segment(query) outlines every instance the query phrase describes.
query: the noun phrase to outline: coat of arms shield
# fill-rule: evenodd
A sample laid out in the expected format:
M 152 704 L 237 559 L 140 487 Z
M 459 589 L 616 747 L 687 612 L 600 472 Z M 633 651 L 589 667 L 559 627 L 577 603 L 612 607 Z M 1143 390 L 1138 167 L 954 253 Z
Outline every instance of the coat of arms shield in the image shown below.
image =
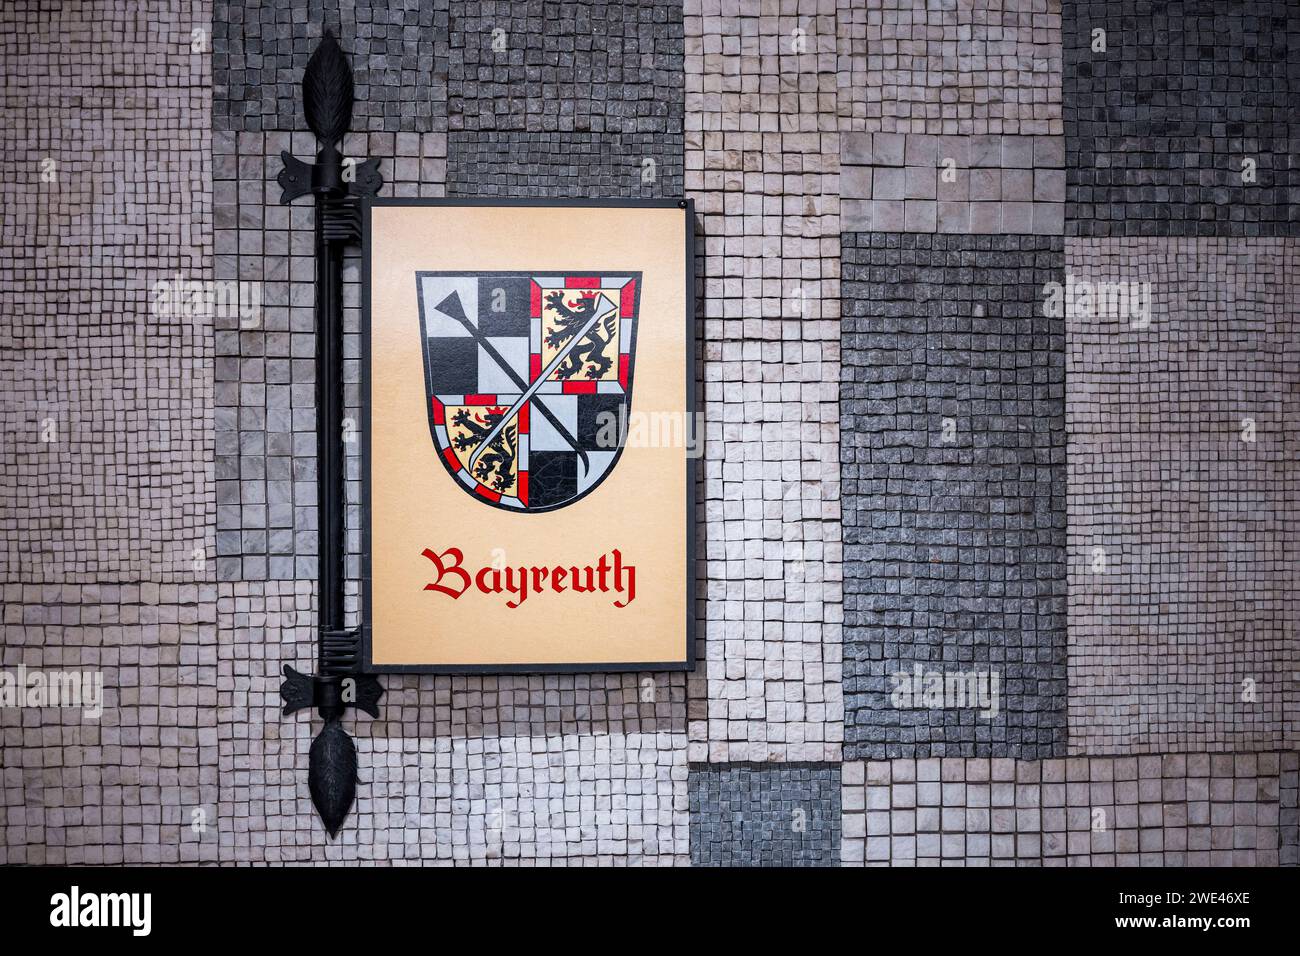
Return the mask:
M 416 272 L 430 425 L 437 456 L 458 486 L 477 501 L 490 506 L 523 513 L 552 511 L 574 503 L 595 490 L 614 468 L 620 454 L 631 400 L 641 272 L 625 271 L 590 274 L 579 270 L 566 273 L 516 272 Z

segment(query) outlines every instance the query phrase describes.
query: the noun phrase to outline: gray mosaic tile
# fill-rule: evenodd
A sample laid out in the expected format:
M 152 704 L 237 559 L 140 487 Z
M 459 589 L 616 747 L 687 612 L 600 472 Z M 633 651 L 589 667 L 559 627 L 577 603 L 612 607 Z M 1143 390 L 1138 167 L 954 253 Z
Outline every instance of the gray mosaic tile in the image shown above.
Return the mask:
M 1281 770 L 1279 792 L 1279 865 L 1291 867 L 1300 866 L 1300 753 L 1290 752 L 1281 754 Z
M 1294 270 L 1290 246 L 1066 246 L 1065 262 L 1092 276 L 1147 274 L 1187 321 L 1139 340 L 1068 322 L 1070 458 L 1083 464 L 1070 524 L 1121 539 L 1122 597 L 1103 607 L 1078 581 L 1071 538 L 1070 745 L 1095 755 L 1058 760 L 1064 732 L 1059 328 L 1039 329 L 1030 289 L 1060 270 L 1064 188 L 1077 231 L 1275 236 L 1295 229 L 1294 9 L 1286 4 L 1066 4 L 1065 121 L 1071 166 L 1062 183 L 1061 8 L 1054 0 L 869 0 L 454 3 L 450 0 L 93 3 L 0 8 L 0 145 L 11 160 L 0 254 L 0 438 L 0 667 L 99 668 L 110 705 L 98 722 L 65 708 L 0 709 L 0 863 L 417 862 L 439 865 L 787 864 L 1267 865 L 1299 863 L 1292 578 L 1297 401 L 1279 271 Z M 357 805 L 339 841 L 327 842 L 306 793 L 305 757 L 316 722 L 279 716 L 279 666 L 312 660 L 316 570 L 310 204 L 278 205 L 279 150 L 311 155 L 299 105 L 301 69 L 325 26 L 338 27 L 356 70 L 358 101 L 347 154 L 382 156 L 387 195 L 692 196 L 697 200 L 700 405 L 708 419 L 700 485 L 700 664 L 696 674 L 387 678 L 382 718 L 350 720 L 364 773 Z M 895 710 L 872 680 L 906 654 L 941 668 L 1001 667 L 1004 725 Z M 245 283 L 260 294 L 257 316 L 155 313 L 150 282 L 175 276 Z M 1215 423 L 1244 404 L 1263 409 L 1251 463 L 1233 462 Z M 346 402 L 357 411 L 358 258 L 348 256 Z M 851 540 L 849 666 L 842 676 L 841 468 Z M 930 401 L 956 424 L 954 449 L 926 444 Z M 966 159 L 955 196 L 932 174 L 946 151 Z M 1112 52 L 1099 62 L 1087 49 L 1088 19 L 1107 25 Z M 842 691 L 850 692 L 849 755 L 898 759 L 834 764 L 845 736 Z M 1226 179 L 1246 153 L 1258 161 L 1257 187 Z M 896 551 L 873 582 L 864 548 Z M 1245 666 L 1259 696 L 1249 709 L 1235 702 Z M 1011 236 L 873 238 L 902 230 Z M 357 528 L 357 449 L 352 449 L 349 522 Z M 926 335 L 903 348 L 906 323 L 921 321 Z M 842 386 L 876 390 L 839 406 Z M 1120 759 L 1115 748 L 1166 751 Z
M 1065 743 L 1065 527 L 1064 320 L 1043 315 L 1043 289 L 1064 276 L 1061 238 L 844 233 L 842 459 L 845 553 L 845 757 L 996 756 L 1034 758 L 1062 753 Z
M 840 850 L 840 765 L 795 763 L 765 764 L 691 764 L 689 779 L 691 864 L 700 866 L 837 866 Z
M 1300 8 L 1286 0 L 1236 4 L 1189 0 L 1135 5 L 1127 0 L 1083 0 L 1062 5 L 1064 118 L 1067 147 L 1067 234 L 1081 236 L 1300 236 L 1300 137 L 1300 80 L 1295 65 L 1300 45 Z M 1243 175 L 1246 160 L 1253 161 L 1253 182 Z M 1098 31 L 1103 31 L 1105 50 L 1097 50 Z
M 298 0 L 270 4 L 247 0 L 215 0 L 212 21 L 213 129 L 225 132 L 293 132 L 304 128 L 301 107 L 301 75 L 325 27 L 333 29 L 352 59 L 357 99 L 351 129 L 360 132 L 446 132 L 446 74 L 449 0 Z
M 209 19 L 205 3 L 142 4 L 136 12 L 108 3 L 57 6 L 7 5 L 0 13 L 0 145 L 13 167 L 0 186 L 4 223 L 0 252 L 0 474 L 0 582 L 82 583 L 190 582 L 212 579 L 214 559 L 213 428 L 208 410 L 212 389 L 212 208 L 209 121 L 206 108 L 211 66 L 206 53 L 191 50 L 191 29 Z
M 959 233 L 1024 233 L 1059 235 L 1064 232 L 1064 142 L 1061 136 L 977 136 L 847 132 L 841 135 L 841 225 L 846 232 L 899 231 Z
M 1270 753 L 1226 755 L 1197 754 L 1051 759 L 1040 761 L 962 758 L 879 761 L 845 764 L 843 863 L 856 866 L 976 866 L 1216 867 L 1277 866 L 1279 861 L 1279 776 L 1284 765 L 1295 766 L 1295 754 Z
M 448 137 L 448 195 L 456 197 L 617 198 L 672 198 L 682 196 L 682 160 L 684 144 L 683 134 L 501 131 L 472 131 L 451 132 Z
M 317 578 L 313 207 L 307 199 L 283 207 L 275 178 L 281 167 L 280 151 L 289 149 L 300 157 L 311 157 L 315 145 L 309 133 L 215 133 L 213 149 L 217 279 L 255 283 L 261 291 L 261 311 L 254 321 L 232 315 L 215 318 L 215 376 L 216 572 L 221 581 L 313 579 Z M 386 196 L 443 196 L 446 167 L 446 135 L 442 133 L 354 134 L 344 142 L 348 156 L 380 156 Z M 354 422 L 359 420 L 359 250 L 351 249 L 346 256 L 344 280 L 345 410 Z M 359 572 L 359 441 L 348 444 L 349 575 Z
M 1062 117 L 1061 3 L 1057 0 L 982 0 L 978 3 L 947 0 L 837 0 L 837 43 L 840 96 L 836 107 L 843 129 L 868 132 L 977 135 L 994 134 L 1060 134 Z
M 1067 309 L 1067 411 L 1069 491 L 1070 748 L 1077 753 L 1292 750 L 1300 740 L 1300 643 L 1300 566 L 1295 549 L 1300 518 L 1297 412 L 1300 393 L 1299 243 L 1291 239 L 1169 238 L 1066 239 L 1066 262 L 1074 307 Z M 1137 296 L 1101 295 L 1103 289 L 1135 291 Z
M 54 679 L 80 678 L 81 696 L 73 695 L 74 706 L 2 706 L 0 714 L 0 865 L 71 865 L 176 864 L 216 861 L 220 831 L 238 824 L 218 815 L 216 584 L 89 584 L 0 586 L 0 668 L 8 681 L 23 677 L 26 688 Z M 86 689 L 99 681 L 103 689 L 97 709 Z
M 329 840 L 311 808 L 305 772 L 308 750 L 320 723 L 307 715 L 280 716 L 280 667 L 289 662 L 304 672 L 311 669 L 315 636 L 315 584 L 308 581 L 222 582 L 216 604 L 219 687 L 218 738 L 221 765 L 219 855 L 223 862 L 305 863 L 315 861 L 407 862 L 434 865 L 682 865 L 688 860 L 685 676 L 635 674 L 433 677 L 385 675 L 381 718 L 349 717 L 347 723 L 357 745 L 361 777 L 355 809 L 336 841 Z
M 718 5 L 692 0 L 686 4 L 686 189 L 696 206 L 696 316 L 700 347 L 700 408 L 705 428 L 700 537 L 705 559 L 698 567 L 704 637 L 691 685 L 691 759 L 699 762 L 839 760 L 843 727 L 841 686 L 842 570 L 839 511 L 839 410 L 834 382 L 839 367 L 839 139 L 836 116 L 827 108 L 836 98 L 834 0 L 784 0 L 762 7 L 734 2 Z M 793 48 L 794 29 L 805 30 L 803 45 Z
M 681 4 L 667 0 L 644 2 L 470 3 L 452 0 L 447 75 L 450 195 L 582 197 L 676 197 L 683 193 L 683 24 Z

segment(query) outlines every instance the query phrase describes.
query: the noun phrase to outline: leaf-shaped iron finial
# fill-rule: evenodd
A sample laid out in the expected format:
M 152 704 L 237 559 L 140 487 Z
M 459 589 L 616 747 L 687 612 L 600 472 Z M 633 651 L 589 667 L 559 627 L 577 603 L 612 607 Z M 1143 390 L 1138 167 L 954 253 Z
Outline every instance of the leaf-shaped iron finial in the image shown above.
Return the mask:
M 357 776 L 357 754 L 353 742 L 335 717 L 327 720 L 324 727 L 311 746 L 308 782 L 312 800 L 331 837 L 337 835 L 355 799 Z
M 303 79 L 303 103 L 307 124 L 321 142 L 331 147 L 342 139 L 350 127 L 354 97 L 353 73 L 332 31 L 327 30 L 308 62 Z

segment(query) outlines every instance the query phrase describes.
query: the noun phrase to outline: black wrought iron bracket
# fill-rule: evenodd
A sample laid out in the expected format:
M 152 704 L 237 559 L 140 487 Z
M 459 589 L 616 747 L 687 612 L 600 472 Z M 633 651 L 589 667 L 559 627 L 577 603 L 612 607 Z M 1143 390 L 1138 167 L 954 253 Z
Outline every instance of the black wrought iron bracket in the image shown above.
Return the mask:
M 336 836 L 355 800 L 358 764 L 355 745 L 340 723 L 348 708 L 357 708 L 377 719 L 383 689 L 374 675 L 362 673 L 361 632 L 345 627 L 344 593 L 345 565 L 343 407 L 342 271 L 344 246 L 361 242 L 361 200 L 376 195 L 383 184 L 378 158 L 356 161 L 344 158 L 339 147 L 350 126 L 354 99 L 353 74 L 333 32 L 327 31 L 307 64 L 302 85 L 305 120 L 319 143 L 315 163 L 304 162 L 282 151 L 283 168 L 277 178 L 285 205 L 305 195 L 314 195 L 316 207 L 316 404 L 317 408 L 319 591 L 318 669 L 316 675 L 305 675 L 286 664 L 280 691 L 286 716 L 314 706 L 325 723 L 310 748 L 309 785 L 312 800 L 331 837 Z

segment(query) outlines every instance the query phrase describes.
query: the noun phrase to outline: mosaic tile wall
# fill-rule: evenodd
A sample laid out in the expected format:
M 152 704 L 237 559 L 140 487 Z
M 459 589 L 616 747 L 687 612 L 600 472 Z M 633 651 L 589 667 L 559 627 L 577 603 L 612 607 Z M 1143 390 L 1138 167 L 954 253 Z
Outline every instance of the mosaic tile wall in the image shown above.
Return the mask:
M 449 141 L 449 194 L 556 197 L 675 197 L 682 196 L 683 154 L 683 4 L 674 0 L 627 0 L 623 2 L 486 2 L 455 0 L 450 5 L 450 54 L 446 62 Z
M 0 12 L 0 143 L 13 168 L 0 185 L 0 309 L 5 317 L 0 352 L 0 596 L 0 669 L 8 679 L 49 670 L 103 677 L 102 715 L 93 718 L 82 708 L 0 707 L 0 863 L 178 863 L 203 858 L 198 828 L 215 826 L 217 787 L 215 696 L 215 596 L 211 321 L 202 284 L 212 279 L 210 56 L 192 31 L 210 24 L 209 4 L 196 2 L 123 6 L 6 4 Z
M 1300 738 L 1300 685 L 1300 564 L 1295 533 L 1300 517 L 1300 419 L 1300 244 L 1291 239 L 1067 239 L 1066 267 L 1077 289 L 1147 287 L 1136 308 L 1083 308 L 1068 309 L 1070 602 L 1070 744 L 1072 753 L 1154 753 L 1189 750 L 1248 751 L 1293 747 Z
M 235 132 L 293 132 L 305 129 L 301 109 L 301 75 L 325 25 L 343 37 L 353 65 L 357 101 L 352 127 L 358 133 L 425 133 L 446 131 L 448 37 L 450 9 L 448 0 L 292 0 L 268 4 L 257 0 L 217 0 L 212 21 L 212 125 L 217 130 Z
M 257 860 L 274 863 L 357 860 L 514 865 L 533 863 L 672 865 L 688 862 L 686 738 L 682 681 L 642 675 L 650 684 L 617 675 L 522 677 L 386 677 L 381 719 L 354 721 L 362 780 L 353 814 L 337 841 L 329 841 L 313 816 L 301 768 L 316 727 L 309 720 L 280 717 L 279 669 L 285 661 L 308 670 L 314 653 L 314 585 L 308 582 L 270 581 L 221 584 L 218 604 L 220 692 L 221 828 L 213 844 L 221 861 Z
M 353 828 L 330 844 L 313 817 L 300 768 L 315 729 L 307 719 L 287 721 L 279 717 L 279 667 L 297 656 L 301 670 L 310 669 L 315 562 L 315 454 L 311 218 L 309 205 L 280 206 L 275 178 L 285 146 L 306 157 L 313 145 L 301 134 L 228 131 L 216 134 L 218 222 L 232 229 L 217 245 L 240 255 L 218 260 L 219 271 L 267 280 L 265 328 L 218 327 L 218 419 L 222 626 L 232 652 L 223 662 L 222 759 L 241 768 L 223 795 L 222 813 L 237 829 L 219 834 L 221 860 L 355 859 L 497 863 L 683 863 L 688 860 L 686 778 L 686 676 L 679 674 L 476 678 L 386 677 L 383 719 L 354 723 L 364 776 Z M 535 96 L 499 106 L 494 86 L 481 90 L 467 80 L 464 65 L 451 71 L 452 94 L 432 103 L 433 130 L 388 92 L 369 95 L 360 69 L 356 128 L 378 130 L 349 138 L 347 155 L 380 157 L 386 195 L 427 196 L 478 190 L 561 197 L 584 194 L 592 176 L 612 184 L 623 162 L 614 151 L 598 154 L 567 126 L 558 133 L 574 147 L 549 157 L 537 175 L 513 143 L 508 168 L 467 157 L 466 146 L 517 130 L 554 130 L 555 90 L 539 79 Z M 655 133 L 666 160 L 657 164 L 660 177 L 677 169 L 674 193 L 681 192 L 681 8 L 677 8 L 677 67 L 657 70 L 645 88 L 660 97 L 676 82 L 675 136 Z M 674 31 L 662 9 L 658 21 L 638 22 L 630 5 L 609 5 L 606 18 L 628 18 L 626 48 L 672 57 Z M 454 18 L 414 32 L 417 61 L 432 53 L 444 65 L 449 44 L 479 43 L 480 22 L 467 24 L 459 3 Z M 521 26 L 513 41 L 529 62 L 570 48 L 584 6 L 568 4 L 550 28 L 561 46 L 537 40 Z M 351 256 L 345 278 L 345 353 L 357 355 L 358 258 Z M 347 405 L 355 411 L 360 368 L 353 357 L 344 361 Z M 502 121 L 463 131 L 462 115 L 490 116 L 495 106 Z M 634 178 L 611 195 L 658 195 L 641 190 L 639 159 Z M 588 114 L 603 111 L 598 84 L 586 88 Z M 381 127 L 369 111 L 395 109 L 401 120 Z M 350 480 L 360 474 L 356 454 L 349 457 Z M 349 481 L 349 502 L 360 501 L 356 481 Z M 355 506 L 348 514 L 350 530 L 360 526 Z M 629 102 L 649 100 L 626 87 Z
M 1062 754 L 1065 740 L 1065 544 L 1064 321 L 1041 314 L 1041 289 L 1064 276 L 1060 237 L 845 233 L 844 238 L 844 363 L 842 392 L 846 623 L 844 680 L 846 758 L 993 756 L 1035 758 Z M 916 698 L 895 696 L 923 674 L 984 674 L 985 696 L 935 708 Z
M 1296 764 L 1296 753 L 1223 754 L 1181 753 L 1162 756 L 1069 758 L 1040 761 L 957 758 L 844 763 L 844 831 L 841 857 L 845 865 L 1086 866 L 1277 866 L 1279 861 L 1280 781 Z
M 215 584 L 45 585 L 6 583 L 2 590 L 4 606 L 0 630 L 0 665 L 7 675 L 20 675 L 24 666 L 34 672 L 63 671 L 79 676 L 89 689 L 95 673 L 102 674 L 102 715 L 94 717 L 95 699 L 88 689 L 81 708 L 0 707 L 0 773 L 3 779 L 3 800 L 0 804 L 0 864 L 177 864 L 214 858 L 218 824 L 217 697 L 217 597 Z
M 0 471 L 0 581 L 69 584 L 194 581 L 212 561 L 212 354 L 202 300 L 188 284 L 211 280 L 212 218 L 209 172 L 210 58 L 191 49 L 191 27 L 208 22 L 207 4 L 143 3 L 102 18 L 90 6 L 66 5 L 48 9 L 8 4 L 0 12 L 0 56 L 6 66 L 0 92 L 0 143 L 11 169 L 0 186 L 5 220 L 0 243 L 0 382 Z
M 1064 138 L 1057 136 L 938 136 L 923 134 L 847 133 L 842 136 L 842 225 L 845 231 L 1060 235 L 1064 226 Z
M 704 524 L 699 533 L 706 547 L 704 650 L 691 688 L 692 761 L 839 760 L 842 740 L 841 652 L 842 588 L 838 463 L 839 271 L 838 132 L 832 105 L 836 97 L 834 2 L 787 0 L 766 4 L 689 0 L 686 5 L 686 187 L 698 211 L 696 315 L 703 332 Z
M 1295 51 L 1300 47 L 1300 7 L 1288 0 L 1225 3 L 1208 0 L 1133 3 L 1128 0 L 1084 0 L 1062 4 L 1063 81 L 1070 236 L 1300 236 L 1300 129 L 1297 125 L 1300 83 Z
M 212 154 L 215 219 L 215 274 L 219 280 L 244 282 L 259 290 L 260 315 L 218 315 L 213 319 L 215 348 L 216 564 L 220 581 L 317 578 L 313 207 L 306 199 L 284 207 L 275 178 L 282 166 L 282 149 L 310 158 L 315 148 L 309 133 L 214 132 Z M 373 133 L 351 135 L 344 145 L 349 156 L 383 156 L 380 167 L 392 196 L 442 196 L 446 165 L 446 135 L 441 133 Z M 345 401 L 354 420 L 359 413 L 359 256 L 353 251 L 348 254 L 345 271 Z M 360 488 L 354 479 L 349 486 L 349 529 L 358 529 Z M 359 475 L 359 442 L 349 447 L 350 480 Z M 354 532 L 351 543 L 354 554 L 360 543 Z
M 697 866 L 838 866 L 841 837 L 841 764 L 758 764 L 730 763 L 692 765 L 689 776 L 691 863 Z
M 444 196 L 447 177 L 447 70 L 450 18 L 447 0 L 345 3 L 296 0 L 288 6 L 220 1 L 214 4 L 212 70 L 212 155 L 217 279 L 250 282 L 260 290 L 260 317 L 216 317 L 217 564 L 219 580 L 316 579 L 313 211 L 307 199 L 282 207 L 277 182 L 282 150 L 310 159 L 316 148 L 302 117 L 300 85 L 307 59 L 327 26 L 343 37 L 353 67 L 356 101 L 346 156 L 379 156 L 388 196 Z M 345 280 L 345 401 L 355 414 L 358 399 L 359 258 L 351 252 Z M 360 485 L 349 483 L 349 529 L 358 528 Z M 349 479 L 357 476 L 359 444 L 350 449 Z M 355 554 L 360 538 L 353 532 L 348 543 Z
M 1054 0 L 838 0 L 839 101 L 837 109 L 846 130 L 893 133 L 988 135 L 993 134 L 1041 135 L 1062 133 L 1062 2 Z
M 1281 754 L 1280 798 L 1279 821 L 1280 828 L 1279 843 L 1279 866 L 1300 866 L 1300 754 L 1290 752 Z
M 15 169 L 0 185 L 0 306 L 9 320 L 0 333 L 0 668 L 102 670 L 105 711 L 0 706 L 0 863 L 400 862 L 489 865 L 1300 865 L 1296 540 L 1300 412 L 1295 295 L 1297 13 L 1294 4 L 914 0 L 657 0 L 638 2 L 395 0 L 114 4 L 7 4 L 0 13 L 0 140 Z M 358 100 L 347 154 L 382 156 L 387 195 L 690 196 L 696 201 L 699 401 L 707 440 L 699 492 L 699 666 L 694 674 L 386 678 L 382 717 L 351 720 L 362 765 L 358 804 L 337 841 L 328 841 L 310 806 L 304 768 L 315 721 L 279 715 L 280 667 L 312 663 L 316 575 L 311 206 L 278 204 L 279 150 L 310 155 L 298 103 L 301 70 L 326 25 L 339 29 L 356 71 Z M 896 708 L 887 676 L 910 664 L 1000 672 L 998 717 L 985 722 L 970 707 Z M 1049 310 L 1050 282 L 1151 282 L 1150 326 L 1107 311 Z M 153 281 L 177 276 L 256 290 L 252 314 L 156 310 Z M 358 259 L 345 278 L 348 404 L 356 411 Z M 353 555 L 359 518 L 356 448 L 349 461 Z

